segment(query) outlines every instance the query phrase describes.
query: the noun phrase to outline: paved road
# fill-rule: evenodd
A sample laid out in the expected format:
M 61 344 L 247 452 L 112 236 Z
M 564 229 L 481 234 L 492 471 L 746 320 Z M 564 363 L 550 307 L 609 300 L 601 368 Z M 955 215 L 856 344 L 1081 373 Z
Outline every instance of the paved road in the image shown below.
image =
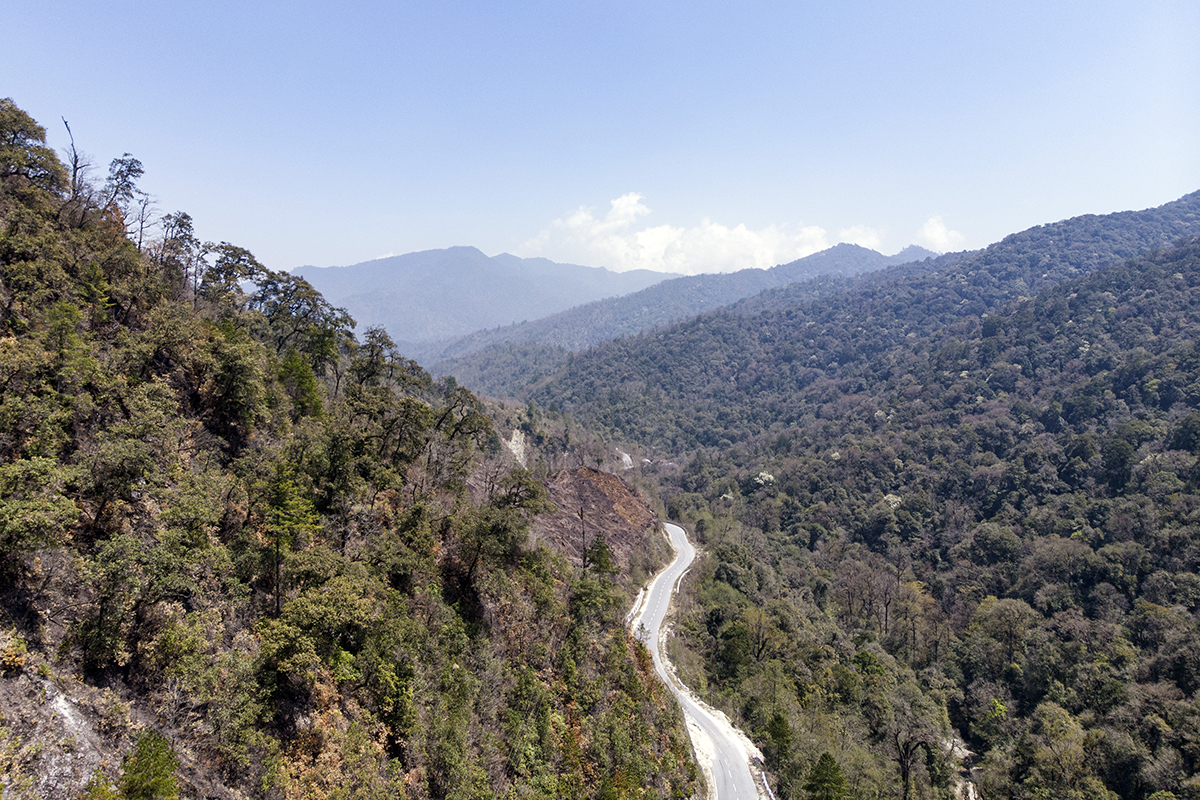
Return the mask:
M 669 670 L 662 652 L 662 625 L 672 597 L 682 577 L 695 557 L 695 551 L 682 527 L 666 522 L 666 528 L 677 557 L 651 584 L 641 610 L 640 623 L 645 629 L 645 640 L 650 648 L 656 669 L 661 679 L 672 689 L 690 723 L 689 728 L 698 757 L 703 762 L 707 754 L 711 754 L 709 761 L 710 780 L 718 800 L 755 800 L 760 796 L 748 764 L 747 744 L 724 717 L 696 700 Z M 639 622 L 635 616 L 633 623 L 636 629 Z

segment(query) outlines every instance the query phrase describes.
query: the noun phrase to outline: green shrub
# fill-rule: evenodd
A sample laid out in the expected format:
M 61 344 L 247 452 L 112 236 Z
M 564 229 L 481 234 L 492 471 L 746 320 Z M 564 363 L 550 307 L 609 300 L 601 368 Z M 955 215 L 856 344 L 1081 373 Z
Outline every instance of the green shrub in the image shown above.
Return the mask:
M 150 731 L 139 738 L 133 749 L 123 760 L 120 790 L 127 800 L 175 800 L 178 796 L 178 789 L 175 775 L 179 762 L 168 740 L 158 732 Z

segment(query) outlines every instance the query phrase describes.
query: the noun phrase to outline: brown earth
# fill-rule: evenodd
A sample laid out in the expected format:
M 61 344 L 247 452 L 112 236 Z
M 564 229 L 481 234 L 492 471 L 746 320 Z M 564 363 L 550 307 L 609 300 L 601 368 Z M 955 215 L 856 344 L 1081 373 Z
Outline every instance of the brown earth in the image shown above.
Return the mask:
M 653 548 L 660 525 L 658 518 L 633 487 L 616 475 L 585 467 L 561 471 L 550 477 L 546 483 L 551 499 L 557 509 L 553 514 L 539 514 L 532 523 L 532 538 L 565 555 L 572 564 L 581 564 L 585 538 L 590 546 L 597 536 L 603 536 L 613 554 L 614 561 L 622 576 L 629 576 L 633 567 L 644 562 L 648 550 Z

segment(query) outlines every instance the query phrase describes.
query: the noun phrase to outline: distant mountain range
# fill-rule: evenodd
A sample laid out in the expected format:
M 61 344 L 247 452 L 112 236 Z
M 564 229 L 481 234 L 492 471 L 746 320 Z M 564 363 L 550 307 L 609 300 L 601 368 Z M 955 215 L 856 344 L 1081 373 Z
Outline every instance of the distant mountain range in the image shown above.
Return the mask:
M 346 308 L 359 324 L 359 330 L 376 325 L 384 327 L 409 355 L 417 351 L 422 343 L 462 336 L 476 330 L 521 322 L 599 299 L 636 292 L 672 276 L 666 273 L 638 270 L 618 273 L 602 268 L 557 263 L 541 258 L 520 258 L 506 253 L 490 257 L 473 247 L 455 247 L 384 258 L 344 267 L 299 267 L 292 273 L 304 278 L 336 306 Z
M 933 252 L 913 245 L 890 257 L 857 245 L 844 243 L 804 258 L 768 269 L 745 269 L 738 272 L 675 277 L 628 295 L 600 300 L 538 319 L 498 329 L 477 331 L 460 338 L 423 349 L 414 356 L 437 371 L 451 359 L 460 359 L 496 345 L 525 342 L 575 351 L 656 326 L 670 324 L 757 294 L 765 290 L 792 284 L 819 276 L 850 276 L 937 256 Z
M 435 374 L 450 375 L 481 392 L 498 396 L 517 394 L 534 379 L 551 373 L 567 361 L 568 354 L 621 337 L 668 325 L 771 291 L 787 291 L 790 287 L 812 299 L 846 290 L 858 277 L 901 265 L 930 263 L 938 254 L 913 245 L 890 257 L 864 247 L 844 243 L 792 262 L 769 269 L 746 269 L 734 273 L 687 276 L 668 280 L 629 295 L 597 301 L 534 321 L 498 329 L 479 331 L 446 343 L 419 351 L 415 356 Z
M 300 267 L 292 272 L 308 281 L 334 305 L 346 308 L 362 328 L 383 326 L 407 355 L 446 374 L 455 374 L 456 360 L 498 347 L 505 349 L 524 343 L 553 352 L 578 350 L 624 335 L 681 320 L 762 292 L 819 276 L 852 276 L 937 255 L 914 245 L 890 257 L 857 245 L 841 244 L 821 252 L 771 269 L 748 269 L 733 273 L 673 277 L 668 274 L 644 270 L 620 272 L 503 254 L 490 257 L 473 247 L 457 247 L 406 254 L 343 267 Z M 556 365 L 563 356 L 553 355 L 550 360 Z

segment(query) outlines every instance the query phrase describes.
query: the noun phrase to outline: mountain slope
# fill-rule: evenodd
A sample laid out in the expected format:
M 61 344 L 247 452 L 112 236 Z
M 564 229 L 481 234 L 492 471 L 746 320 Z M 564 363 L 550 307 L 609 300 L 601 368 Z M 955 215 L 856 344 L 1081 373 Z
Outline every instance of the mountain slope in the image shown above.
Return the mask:
M 1200 776 L 1200 624 L 1198 509 L 1200 498 L 1200 238 L 1060 283 L 981 319 L 971 314 L 839 364 L 826 364 L 794 391 L 795 424 L 748 436 L 733 446 L 709 448 L 676 471 L 664 470 L 662 494 L 670 513 L 702 531 L 710 560 L 697 566 L 691 601 L 678 624 L 693 666 L 685 680 L 706 681 L 711 693 L 761 744 L 781 798 L 803 798 L 819 752 L 829 752 L 862 796 L 903 796 L 897 785 L 917 787 L 912 796 L 955 796 L 956 758 L 943 743 L 960 736 L 978 756 L 958 774 L 983 797 L 1162 798 L 1192 796 Z
M 505 253 L 490 258 L 474 247 L 455 247 L 396 256 L 344 267 L 300 267 L 291 274 L 304 278 L 334 304 L 346 308 L 362 327 L 382 326 L 411 353 L 414 343 L 444 339 L 484 328 L 506 325 L 606 297 L 637 291 L 669 277 L 665 274 L 641 270 L 619 273 L 600 268 L 555 263 L 542 258 L 522 259 Z
M 500 379 L 499 363 L 506 365 L 503 371 L 527 380 L 534 375 L 546 374 L 545 365 L 563 362 L 565 351 L 576 351 L 656 326 L 662 326 L 721 307 L 766 289 L 828 276 L 821 288 L 803 284 L 816 291 L 837 291 L 853 276 L 894 265 L 930 258 L 935 254 L 914 246 L 890 257 L 853 244 L 840 244 L 821 252 L 768 270 L 748 269 L 733 273 L 690 276 L 671 279 L 628 295 L 598 301 L 539 319 L 494 330 L 480 330 L 445 344 L 431 345 L 416 355 L 437 374 L 448 374 L 481 391 L 499 395 L 510 394 L 525 383 Z M 522 354 L 536 355 L 537 366 L 522 361 Z
M 906 337 L 926 335 L 955 321 L 991 312 L 1042 287 L 1200 231 L 1200 191 L 1152 210 L 1079 217 L 1012 235 L 980 252 L 944 257 L 922 265 L 917 275 L 902 267 L 898 278 L 886 273 L 866 277 L 859 288 L 807 304 L 793 305 L 791 300 L 806 289 L 804 284 L 771 291 L 718 313 L 706 315 L 660 331 L 611 342 L 572 357 L 564 370 L 532 393 L 538 404 L 558 406 L 590 424 L 599 424 L 616 435 L 672 451 L 729 440 L 736 441 L 773 425 L 790 423 L 802 416 L 797 392 L 827 371 L 847 372 Z
M 461 357 L 493 344 L 512 341 L 535 342 L 575 351 L 621 336 L 629 335 L 656 325 L 664 325 L 720 307 L 770 288 L 806 280 L 820 275 L 849 276 L 934 256 L 932 252 L 912 247 L 891 258 L 853 244 L 840 244 L 834 247 L 793 262 L 768 269 L 747 269 L 732 273 L 695 275 L 673 278 L 627 295 L 597 301 L 538 319 L 491 331 L 481 330 L 421 354 L 426 364 Z
M 229 243 L 202 248 L 183 213 L 164 218 L 160 238 L 132 236 L 124 224 L 133 192 L 72 181 L 36 124 L 9 100 L 0 99 L 0 522 L 0 792 L 6 798 L 204 797 L 225 800 L 334 797 L 382 798 L 611 797 L 631 787 L 648 795 L 688 797 L 696 791 L 696 771 L 677 707 L 655 679 L 648 653 L 622 625 L 634 572 L 653 570 L 652 515 L 632 489 L 611 475 L 605 491 L 585 494 L 594 521 L 621 509 L 630 524 L 607 552 L 590 539 L 596 559 L 579 565 L 532 538 L 531 522 L 549 509 L 545 480 L 505 458 L 486 407 L 462 387 L 434 382 L 379 329 L 354 338 L 351 320 L 299 277 L 267 270 L 247 251 Z M 549 445 L 533 436 L 531 462 L 542 463 Z

